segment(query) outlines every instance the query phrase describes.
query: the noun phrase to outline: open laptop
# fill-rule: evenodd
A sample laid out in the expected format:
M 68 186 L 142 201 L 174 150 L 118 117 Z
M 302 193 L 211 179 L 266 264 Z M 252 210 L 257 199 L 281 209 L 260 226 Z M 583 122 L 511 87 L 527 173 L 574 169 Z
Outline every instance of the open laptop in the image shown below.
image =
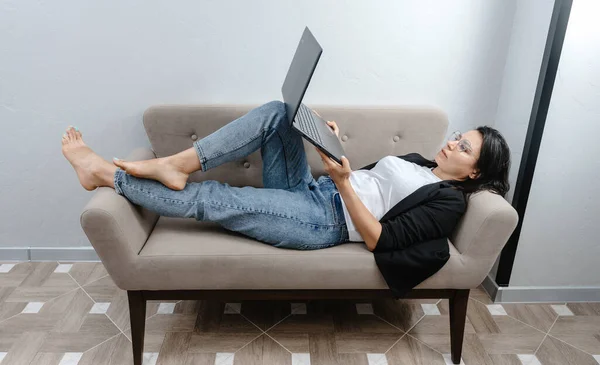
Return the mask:
M 310 81 L 322 52 L 322 48 L 306 26 L 302 35 L 286 77 L 282 87 L 282 93 L 286 109 L 288 120 L 294 129 L 301 134 L 304 138 L 317 147 L 327 155 L 342 165 L 341 156 L 344 155 L 344 150 L 339 139 L 323 119 L 318 116 L 309 108 L 302 104 L 302 100 Z

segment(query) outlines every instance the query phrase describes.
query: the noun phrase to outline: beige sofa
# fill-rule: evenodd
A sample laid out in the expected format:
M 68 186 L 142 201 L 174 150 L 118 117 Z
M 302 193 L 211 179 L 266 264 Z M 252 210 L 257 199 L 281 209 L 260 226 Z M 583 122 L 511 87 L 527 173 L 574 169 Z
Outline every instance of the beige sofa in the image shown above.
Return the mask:
M 279 249 L 234 232 L 228 231 L 211 222 L 200 222 L 190 219 L 161 217 L 132 203 L 109 188 L 99 188 L 81 214 L 81 225 L 114 282 L 129 293 L 134 363 L 141 364 L 143 348 L 146 300 L 195 298 L 220 300 L 275 299 L 373 298 L 392 295 L 376 265 L 372 254 L 363 243 L 350 243 L 322 250 L 306 251 Z M 470 195 L 467 211 L 449 241 L 451 258 L 441 270 L 420 284 L 408 296 L 412 298 L 446 298 L 450 300 L 450 316 L 452 359 L 457 365 L 460 361 L 469 290 L 477 287 L 488 273 L 517 223 L 517 213 L 502 197 L 486 192 Z M 443 143 L 448 129 L 447 116 L 441 111 L 429 108 L 387 107 L 313 107 L 325 120 L 336 120 L 340 128 L 340 136 L 352 168 L 357 169 L 388 155 L 400 155 L 417 152 L 431 159 Z M 126 160 L 142 160 L 174 154 L 192 146 L 193 141 L 211 133 L 255 106 L 160 106 L 148 108 L 142 120 L 153 150 L 141 148 L 130 153 Z M 246 158 L 219 166 L 204 173 L 198 172 L 190 176 L 190 181 L 217 180 L 235 186 L 248 186 L 262 187 L 262 165 L 259 149 Z M 311 144 L 304 140 L 308 160 L 315 178 L 325 174 L 321 160 Z

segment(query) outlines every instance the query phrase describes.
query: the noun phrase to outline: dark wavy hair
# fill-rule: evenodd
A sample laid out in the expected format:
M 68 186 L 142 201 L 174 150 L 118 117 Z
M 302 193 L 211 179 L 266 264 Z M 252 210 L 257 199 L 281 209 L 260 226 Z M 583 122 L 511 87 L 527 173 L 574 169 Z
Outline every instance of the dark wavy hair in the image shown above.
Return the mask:
M 480 132 L 483 138 L 480 156 L 475 167 L 480 171 L 478 178 L 474 179 L 467 178 L 467 180 L 461 181 L 454 181 L 452 184 L 465 193 L 473 193 L 482 190 L 488 190 L 504 197 L 510 188 L 508 177 L 511 161 L 510 157 L 511 155 L 509 147 L 506 141 L 499 131 L 493 128 L 486 126 L 480 126 L 476 130 Z

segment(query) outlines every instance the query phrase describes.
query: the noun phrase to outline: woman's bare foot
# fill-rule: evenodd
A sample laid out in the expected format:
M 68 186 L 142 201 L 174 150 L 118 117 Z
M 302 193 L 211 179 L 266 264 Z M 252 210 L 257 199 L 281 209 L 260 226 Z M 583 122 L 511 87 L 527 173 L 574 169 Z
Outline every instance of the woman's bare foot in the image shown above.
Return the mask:
M 114 187 L 113 177 L 116 169 L 116 167 L 103 159 L 91 150 L 83 141 L 81 133 L 70 126 L 62 137 L 62 150 L 63 154 L 71 164 L 75 170 L 82 186 L 89 191 L 95 190 L 98 186 L 105 186 Z
M 192 157 L 189 151 L 185 151 L 180 154 L 167 157 L 140 161 L 135 161 L 129 162 L 122 160 L 113 160 L 114 164 L 124 170 L 129 174 L 138 177 L 156 180 L 173 190 L 184 190 L 190 173 L 196 170 L 190 168 L 190 164 L 185 162 L 181 157 L 185 157 L 188 161 L 194 158 L 198 161 L 198 169 L 199 167 L 199 161 L 194 151 Z

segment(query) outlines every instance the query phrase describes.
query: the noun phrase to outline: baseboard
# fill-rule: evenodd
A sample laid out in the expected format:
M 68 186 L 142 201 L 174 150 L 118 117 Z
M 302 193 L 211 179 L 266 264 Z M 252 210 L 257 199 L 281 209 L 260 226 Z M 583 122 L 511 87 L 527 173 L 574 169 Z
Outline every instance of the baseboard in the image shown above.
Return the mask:
M 498 294 L 499 287 L 493 278 L 491 277 L 489 273 L 485 278 L 482 284 L 483 287 L 490 297 L 492 301 L 496 301 Z
M 0 247 L 0 261 L 100 261 L 95 251 L 92 247 Z
M 501 287 L 488 275 L 485 279 L 482 285 L 495 303 L 554 303 L 577 302 L 600 302 L 600 287 L 523 287 L 517 286 Z
M 29 252 L 28 248 L 24 247 L 0 247 L 0 261 L 29 261 Z

